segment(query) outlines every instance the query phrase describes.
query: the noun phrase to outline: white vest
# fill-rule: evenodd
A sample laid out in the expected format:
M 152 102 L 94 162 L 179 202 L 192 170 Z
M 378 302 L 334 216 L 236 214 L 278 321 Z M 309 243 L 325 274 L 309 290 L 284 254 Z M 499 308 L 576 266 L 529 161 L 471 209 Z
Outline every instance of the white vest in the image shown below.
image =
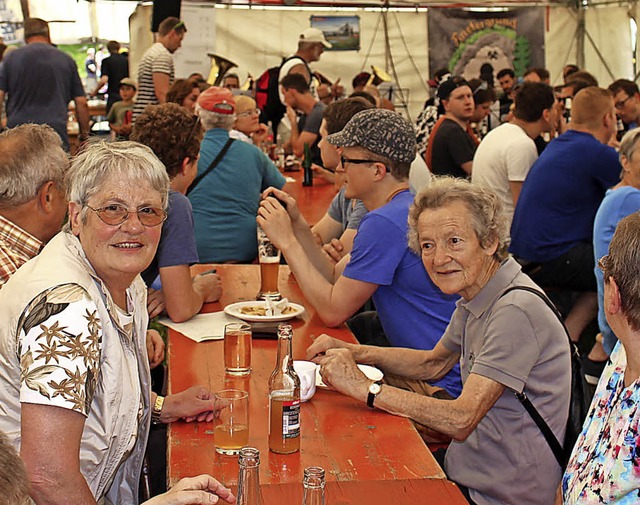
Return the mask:
M 64 284 L 77 284 L 85 290 L 97 307 L 100 320 L 102 338 L 100 353 L 98 381 L 83 430 L 80 451 L 80 469 L 97 501 L 105 498 L 107 503 L 120 504 L 138 504 L 138 482 L 150 426 L 150 377 L 146 346 L 146 333 L 148 322 L 146 306 L 146 288 L 139 275 L 128 289 L 128 295 L 134 303 L 133 340 L 120 328 L 114 304 L 106 288 L 89 263 L 77 238 L 69 233 L 61 232 L 49 242 L 40 254 L 21 267 L 0 291 L 0 409 L 0 430 L 4 432 L 18 451 L 20 446 L 20 357 L 18 353 L 18 322 L 25 309 L 36 296 L 50 288 Z M 142 397 L 126 389 L 122 377 L 129 376 L 137 367 Z M 122 462 L 125 452 L 137 424 L 141 401 L 144 411 L 137 430 L 137 441 L 130 455 Z

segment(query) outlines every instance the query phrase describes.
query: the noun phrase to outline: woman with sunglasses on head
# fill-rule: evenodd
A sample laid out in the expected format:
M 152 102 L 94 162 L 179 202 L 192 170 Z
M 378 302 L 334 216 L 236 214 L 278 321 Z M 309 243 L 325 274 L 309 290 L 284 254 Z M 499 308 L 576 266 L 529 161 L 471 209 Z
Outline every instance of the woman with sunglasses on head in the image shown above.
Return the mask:
M 161 424 L 183 419 L 187 421 L 210 421 L 220 408 L 206 387 L 193 387 L 165 398 L 151 393 L 146 344 L 147 325 L 146 288 L 139 274 L 146 269 L 155 255 L 166 214 L 169 180 L 164 167 L 148 148 L 132 142 L 92 143 L 74 160 L 65 178 L 70 217 L 65 229 L 49 241 L 41 253 L 19 269 L 0 292 L 0 354 L 0 427 L 14 447 L 19 448 L 30 480 L 30 494 L 35 503 L 138 504 L 138 483 L 151 420 Z
M 154 317 L 165 310 L 169 317 L 176 322 L 182 322 L 196 315 L 205 303 L 218 300 L 222 293 L 220 277 L 215 273 L 199 274 L 192 278 L 189 266 L 199 262 L 195 239 L 192 205 L 185 194 L 195 178 L 197 171 L 198 154 L 203 136 L 203 130 L 198 117 L 190 113 L 184 108 L 172 103 L 147 107 L 137 119 L 130 138 L 149 147 L 165 166 L 170 179 L 168 218 L 164 224 L 158 250 L 150 266 L 142 272 L 143 279 L 149 288 L 148 307 L 150 317 Z M 162 289 L 161 286 L 170 286 L 172 289 Z M 154 282 L 159 276 L 160 286 Z

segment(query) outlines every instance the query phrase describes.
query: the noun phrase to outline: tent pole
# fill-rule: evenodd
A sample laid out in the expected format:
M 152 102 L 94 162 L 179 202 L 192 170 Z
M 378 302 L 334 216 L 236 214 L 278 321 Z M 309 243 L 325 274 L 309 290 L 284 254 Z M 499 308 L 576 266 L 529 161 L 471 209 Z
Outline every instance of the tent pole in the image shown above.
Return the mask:
M 23 16 L 23 20 L 30 17 L 29 6 L 29 1 L 27 0 L 20 0 L 20 3 Z
M 578 14 L 577 40 L 576 51 L 577 61 L 576 63 L 579 68 L 584 68 L 585 64 L 585 38 L 586 30 L 585 9 L 580 0 L 578 0 L 577 4 Z

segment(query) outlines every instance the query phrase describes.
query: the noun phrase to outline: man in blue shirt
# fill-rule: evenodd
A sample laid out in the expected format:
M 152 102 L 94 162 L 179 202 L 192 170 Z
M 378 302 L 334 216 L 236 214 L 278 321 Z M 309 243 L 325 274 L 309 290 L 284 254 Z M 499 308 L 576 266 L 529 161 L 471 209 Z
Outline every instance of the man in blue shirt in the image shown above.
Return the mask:
M 351 252 L 335 265 L 328 262 L 314 240 L 308 225 L 298 211 L 295 200 L 281 191 L 269 191 L 287 204 L 286 211 L 276 199 L 267 197 L 261 203 L 257 222 L 284 255 L 306 298 L 314 307 L 325 324 L 336 327 L 352 316 L 372 296 L 384 331 L 392 346 L 422 349 L 433 349 L 448 325 L 457 297 L 443 294 L 431 281 L 418 257 L 409 249 L 407 241 L 407 216 L 413 197 L 409 190 L 408 177 L 410 166 L 416 155 L 415 133 L 411 125 L 397 113 L 381 109 L 368 109 L 355 114 L 342 131 L 328 136 L 326 140 L 333 145 L 342 147 L 341 165 L 337 169 L 345 174 L 346 186 L 345 197 L 361 199 L 369 212 L 361 221 Z M 461 386 L 458 366 L 434 385 L 455 397 L 460 393 Z
M 595 318 L 597 310 L 596 283 L 594 274 L 593 227 L 595 216 L 607 189 L 618 183 L 622 168 L 615 150 L 607 145 L 616 130 L 616 117 L 611 93 L 593 85 L 578 92 L 573 101 L 572 118 L 568 131 L 552 141 L 532 167 L 524 183 L 515 211 L 511 231 L 511 251 L 523 265 L 533 280 L 541 286 L 562 288 L 581 293 L 566 320 L 571 337 L 577 341 L 586 325 Z
M 70 145 L 67 130 L 69 100 L 74 100 L 76 107 L 75 113 L 79 126 L 79 140 L 86 140 L 89 132 L 89 114 L 87 100 L 74 60 L 51 44 L 48 23 L 38 18 L 27 18 L 24 23 L 24 35 L 27 45 L 16 50 L 4 60 L 0 73 L 0 117 L 6 94 L 8 95 L 7 108 L 7 128 L 27 123 L 48 124 L 59 134 L 67 151 Z

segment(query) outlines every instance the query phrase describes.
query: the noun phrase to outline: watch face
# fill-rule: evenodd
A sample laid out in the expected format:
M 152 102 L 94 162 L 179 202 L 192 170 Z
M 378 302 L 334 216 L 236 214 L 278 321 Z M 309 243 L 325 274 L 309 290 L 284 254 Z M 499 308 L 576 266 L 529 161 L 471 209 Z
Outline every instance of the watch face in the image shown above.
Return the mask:
M 379 393 L 381 389 L 381 385 L 376 382 L 375 382 L 371 384 L 369 388 L 369 392 L 374 395 L 380 394 Z

